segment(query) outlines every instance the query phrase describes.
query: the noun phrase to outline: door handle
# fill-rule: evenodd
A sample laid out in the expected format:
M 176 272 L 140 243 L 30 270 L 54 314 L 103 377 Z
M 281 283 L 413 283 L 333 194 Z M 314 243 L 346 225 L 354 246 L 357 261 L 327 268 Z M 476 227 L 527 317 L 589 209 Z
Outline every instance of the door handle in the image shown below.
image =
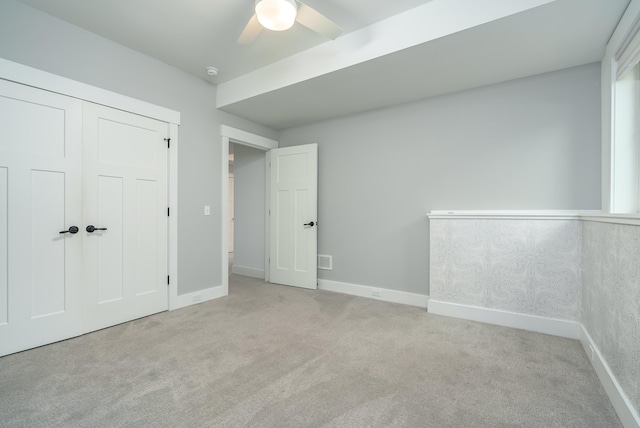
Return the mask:
M 106 228 L 97 228 L 92 225 L 88 225 L 86 228 L 86 230 L 88 233 L 92 233 L 95 231 L 105 231 L 108 229 Z
M 72 226 L 67 230 L 61 231 L 58 233 L 62 234 L 69 233 L 74 234 L 78 232 L 79 230 L 80 229 L 76 226 Z
M 312 227 L 317 224 L 312 221 L 311 222 L 304 224 L 304 226 L 308 226 Z

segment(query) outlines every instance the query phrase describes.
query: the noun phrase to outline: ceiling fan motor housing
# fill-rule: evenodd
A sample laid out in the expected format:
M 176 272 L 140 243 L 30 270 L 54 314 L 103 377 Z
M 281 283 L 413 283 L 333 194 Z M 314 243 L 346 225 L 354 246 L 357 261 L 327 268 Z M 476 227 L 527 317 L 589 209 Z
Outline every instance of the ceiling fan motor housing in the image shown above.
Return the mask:
M 275 31 L 283 31 L 292 27 L 295 22 L 297 11 L 297 6 L 294 0 L 256 0 L 255 7 L 256 16 L 261 25 L 266 28 Z

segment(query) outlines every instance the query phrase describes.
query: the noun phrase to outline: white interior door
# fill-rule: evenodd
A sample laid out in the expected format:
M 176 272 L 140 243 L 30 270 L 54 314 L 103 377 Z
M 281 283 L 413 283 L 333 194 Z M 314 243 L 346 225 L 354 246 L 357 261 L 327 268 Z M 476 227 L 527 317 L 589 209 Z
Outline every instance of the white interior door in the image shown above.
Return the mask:
M 317 287 L 317 144 L 304 145 L 270 150 L 270 260 L 269 264 L 270 282 L 313 289 Z
M 0 335 L 0 356 L 81 334 L 82 301 L 81 297 L 81 233 L 59 233 L 81 225 L 82 163 L 81 127 L 82 101 L 22 85 L 0 80 Z
M 85 323 L 88 332 L 168 309 L 167 261 L 167 231 L 168 227 L 167 208 L 167 171 L 168 149 L 165 139 L 168 135 L 168 124 L 163 122 L 94 104 L 85 102 L 83 112 L 84 172 L 84 222 L 81 230 L 84 240 L 86 298 L 85 303 Z M 93 225 L 97 230 L 90 232 L 85 228 Z

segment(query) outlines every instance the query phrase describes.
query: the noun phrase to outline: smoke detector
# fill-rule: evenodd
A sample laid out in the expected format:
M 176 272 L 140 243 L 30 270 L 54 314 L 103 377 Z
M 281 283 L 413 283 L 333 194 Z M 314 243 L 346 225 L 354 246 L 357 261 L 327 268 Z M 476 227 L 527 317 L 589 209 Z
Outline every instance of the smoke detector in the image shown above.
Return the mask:
M 218 75 L 218 69 L 210 66 L 211 67 L 206 67 L 206 71 L 208 75 L 213 77 Z

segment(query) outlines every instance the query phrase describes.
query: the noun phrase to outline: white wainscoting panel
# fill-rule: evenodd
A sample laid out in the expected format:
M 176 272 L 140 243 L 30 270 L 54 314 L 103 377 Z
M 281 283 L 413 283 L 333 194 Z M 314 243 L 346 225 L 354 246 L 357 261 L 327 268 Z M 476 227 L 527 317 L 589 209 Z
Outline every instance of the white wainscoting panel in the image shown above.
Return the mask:
M 584 231 L 582 257 L 583 287 L 582 321 L 585 331 L 589 332 L 589 340 L 596 345 L 611 374 L 615 378 L 635 409 L 636 416 L 640 408 L 640 227 L 626 224 L 614 224 L 595 221 L 585 221 L 583 227 Z
M 568 213 L 542 212 L 538 218 L 535 212 L 450 212 L 433 212 L 429 215 L 431 222 L 430 293 L 429 312 L 567 337 L 580 339 L 588 356 L 624 426 L 628 428 L 640 428 L 640 226 L 640 216 L 585 212 Z
M 581 274 L 580 267 L 582 230 L 580 221 L 571 219 L 431 219 L 430 224 L 430 296 L 433 300 L 528 315 L 573 321 L 580 321 L 581 289 Z

